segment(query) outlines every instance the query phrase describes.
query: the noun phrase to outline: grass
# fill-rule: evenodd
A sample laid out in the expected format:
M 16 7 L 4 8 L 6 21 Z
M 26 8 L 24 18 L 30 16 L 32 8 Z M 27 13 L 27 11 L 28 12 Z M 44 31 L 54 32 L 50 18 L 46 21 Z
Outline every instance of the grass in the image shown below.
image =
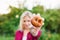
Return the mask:
M 14 40 L 14 37 L 9 36 L 11 37 L 0 36 L 0 40 Z
M 58 34 L 46 34 L 48 35 L 45 34 L 41 36 L 39 40 L 60 40 L 60 35 Z M 12 36 L 4 36 L 0 35 L 0 40 L 14 40 L 14 37 Z

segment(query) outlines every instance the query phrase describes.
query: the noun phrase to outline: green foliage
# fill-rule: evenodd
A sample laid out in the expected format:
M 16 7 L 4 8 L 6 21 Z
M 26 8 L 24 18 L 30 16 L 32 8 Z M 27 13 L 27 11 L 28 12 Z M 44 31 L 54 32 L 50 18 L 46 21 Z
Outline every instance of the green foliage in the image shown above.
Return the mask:
M 45 20 L 44 22 L 44 26 L 42 28 L 45 28 L 43 29 L 44 31 L 42 31 L 42 36 L 41 36 L 40 40 L 55 40 L 58 39 L 59 40 L 59 38 L 58 38 L 59 37 L 58 34 L 53 34 L 53 31 L 54 33 L 60 33 L 60 9 L 48 9 L 48 10 L 44 11 L 44 9 L 43 6 L 39 6 L 39 5 L 33 8 L 32 10 L 29 10 L 27 8 L 24 8 L 24 9 L 20 9 L 13 7 L 10 6 L 11 12 L 7 14 L 4 14 L 4 15 L 0 15 L 0 34 L 2 34 L 2 35 L 14 35 L 17 28 L 18 28 L 18 25 L 19 25 L 19 20 L 20 20 L 20 17 L 21 15 L 25 11 L 28 10 L 28 11 L 31 11 L 32 13 L 36 13 L 37 14 L 37 13 L 40 13 L 41 16 L 44 17 Z M 47 31 L 52 32 L 52 33 L 47 33 Z M 48 35 L 51 35 L 51 37 L 49 38 Z M 16 15 L 18 15 L 18 18 L 16 18 Z M 47 34 L 49 34 L 47 35 Z M 55 36 L 55 35 L 57 35 Z M 58 37 L 57 37 L 58 36 Z M 56 38 L 56 39 L 55 39 Z
M 34 13 L 38 13 L 43 14 L 44 12 L 44 10 L 43 6 L 41 6 L 37 5 L 39 6 L 33 7 L 32 12 Z
M 50 33 L 50 31 L 46 31 L 45 28 L 42 28 L 42 34 L 40 38 L 38 39 L 41 40 L 60 40 L 59 36 L 60 38 L 60 35 L 56 33 Z
M 0 35 L 0 40 L 15 40 L 14 37 L 10 36 L 11 37 L 1 36 Z
M 21 15 L 20 10 L 14 7 L 11 7 L 11 12 L 9 14 L 5 15 L 5 14 L 1 16 L 0 17 L 0 34 L 5 35 L 3 34 L 10 35 L 8 34 L 14 35 L 15 30 L 17 27 L 19 23 L 19 18 L 16 18 L 16 15 Z
M 35 7 L 30 11 L 37 14 L 38 13 L 40 13 L 41 16 L 44 17 L 45 21 L 45 23 L 44 27 L 52 32 L 60 32 L 59 29 L 60 31 L 59 27 L 60 29 L 59 24 L 60 26 L 60 9 L 49 9 L 45 11 L 44 10 L 43 6 L 39 6 L 39 5 Z
M 45 13 L 45 18 L 47 22 L 48 23 L 46 27 L 47 27 L 48 30 L 50 27 L 50 30 L 55 30 L 55 32 L 59 30 L 56 29 L 60 26 L 58 26 L 60 23 L 59 24 L 60 20 L 59 22 L 60 18 L 59 11 L 55 9 L 50 9 L 52 10 L 47 10 Z M 46 23 L 46 22 L 45 21 L 45 23 Z
M 23 12 L 27 10 L 26 8 L 22 9 L 20 9 L 10 6 L 11 12 L 7 14 L 0 15 L 0 34 L 5 35 L 9 35 L 7 36 L 12 35 L 14 35 L 17 28 L 19 24 L 20 17 Z M 18 18 L 15 16 L 18 15 Z

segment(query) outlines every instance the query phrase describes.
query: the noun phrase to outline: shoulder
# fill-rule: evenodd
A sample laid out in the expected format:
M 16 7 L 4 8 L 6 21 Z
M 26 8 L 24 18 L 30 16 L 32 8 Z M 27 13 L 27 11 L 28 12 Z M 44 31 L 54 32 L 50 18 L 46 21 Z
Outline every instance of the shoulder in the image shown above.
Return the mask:
M 38 33 L 38 35 L 36 36 L 40 37 L 42 33 L 42 30 L 39 30 Z
M 15 33 L 15 40 L 21 40 L 23 33 L 19 30 L 18 29 Z
M 22 32 L 20 30 L 16 30 L 16 33 Z
M 17 30 L 15 33 L 16 35 L 21 34 L 22 34 L 22 31 L 21 30 Z
M 40 30 L 39 29 L 38 34 L 41 34 L 42 32 L 42 30 Z

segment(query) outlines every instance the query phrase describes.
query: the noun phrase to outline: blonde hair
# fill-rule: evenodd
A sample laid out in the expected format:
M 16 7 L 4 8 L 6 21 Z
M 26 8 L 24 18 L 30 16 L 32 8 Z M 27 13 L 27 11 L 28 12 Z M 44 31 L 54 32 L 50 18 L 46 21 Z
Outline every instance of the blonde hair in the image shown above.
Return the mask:
M 23 12 L 20 18 L 20 22 L 18 28 L 18 30 L 23 30 L 22 26 L 23 18 L 26 16 L 30 16 L 28 17 L 32 18 L 32 13 L 28 11 L 24 11 L 26 12 Z

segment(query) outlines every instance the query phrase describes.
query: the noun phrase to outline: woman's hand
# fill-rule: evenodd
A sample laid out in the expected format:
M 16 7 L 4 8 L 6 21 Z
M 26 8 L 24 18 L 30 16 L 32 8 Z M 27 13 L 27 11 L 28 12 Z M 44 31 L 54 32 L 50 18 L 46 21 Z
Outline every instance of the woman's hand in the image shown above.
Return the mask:
M 30 29 L 30 31 L 33 36 L 37 36 L 38 35 L 38 31 L 41 29 L 39 28 L 34 27 Z

